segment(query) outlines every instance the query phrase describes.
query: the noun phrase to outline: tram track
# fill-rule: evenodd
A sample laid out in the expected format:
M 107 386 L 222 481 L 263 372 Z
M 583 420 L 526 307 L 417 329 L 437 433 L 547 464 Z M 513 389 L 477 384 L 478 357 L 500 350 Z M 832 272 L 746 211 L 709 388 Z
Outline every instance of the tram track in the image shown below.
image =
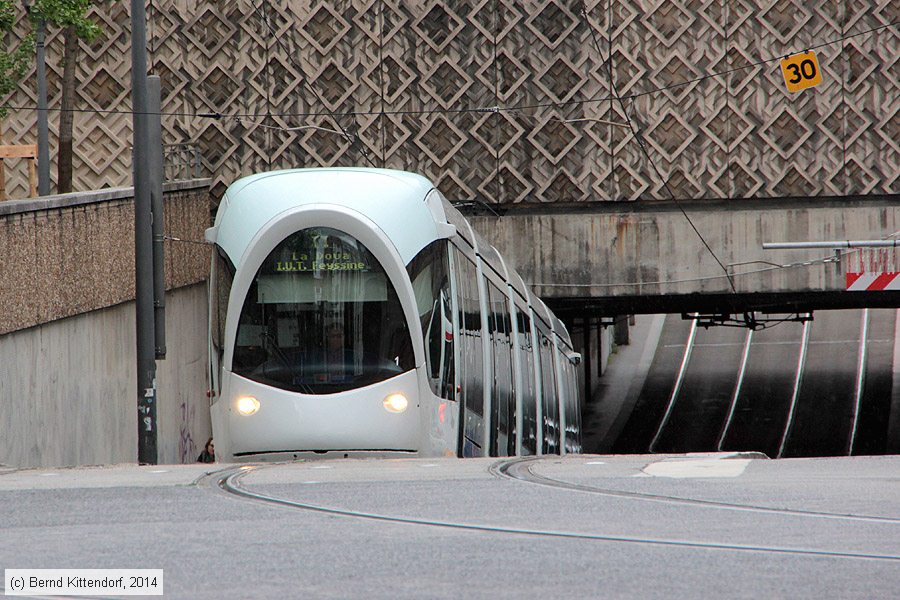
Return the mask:
M 233 498 L 256 504 L 370 521 L 476 532 L 563 539 L 571 539 L 656 546 L 817 557 L 847 559 L 893 561 L 900 562 L 900 555 L 771 546 L 738 544 L 633 536 L 611 535 L 600 533 L 523 528 L 383 514 L 333 507 L 272 496 L 248 489 L 240 481 L 249 474 L 262 468 L 273 467 L 243 466 L 229 468 L 211 473 L 196 482 L 198 486 L 208 488 Z M 491 473 L 502 478 L 512 477 L 509 472 L 513 465 L 535 459 L 498 460 L 489 468 Z M 856 520 L 869 520 L 864 517 L 856 517 Z M 900 520 L 887 519 L 892 522 Z
M 534 463 L 546 459 L 535 457 L 520 457 L 494 463 L 490 470 L 496 476 L 551 488 L 590 493 L 598 495 L 672 504 L 695 506 L 717 509 L 827 519 L 895 524 L 900 525 L 900 518 L 850 514 L 769 507 L 680 497 L 667 495 L 636 492 L 591 486 L 558 480 L 534 473 L 531 467 Z

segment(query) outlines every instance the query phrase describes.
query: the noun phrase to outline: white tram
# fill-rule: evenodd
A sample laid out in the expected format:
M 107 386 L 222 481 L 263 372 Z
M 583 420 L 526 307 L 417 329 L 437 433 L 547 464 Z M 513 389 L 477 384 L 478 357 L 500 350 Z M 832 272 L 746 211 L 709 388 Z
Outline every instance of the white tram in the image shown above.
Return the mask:
M 207 239 L 215 244 L 210 279 L 210 361 L 212 423 L 219 461 L 290 460 L 311 452 L 349 457 L 366 453 L 429 456 L 493 456 L 577 452 L 581 450 L 581 410 L 575 366 L 579 360 L 564 326 L 426 178 L 406 172 L 357 168 L 284 170 L 241 178 L 227 189 Z

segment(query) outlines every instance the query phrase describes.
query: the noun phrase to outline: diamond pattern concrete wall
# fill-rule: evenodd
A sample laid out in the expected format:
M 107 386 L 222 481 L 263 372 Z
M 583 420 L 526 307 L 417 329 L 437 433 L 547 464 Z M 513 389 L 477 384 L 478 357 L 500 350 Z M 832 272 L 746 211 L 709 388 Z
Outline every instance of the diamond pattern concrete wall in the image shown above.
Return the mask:
M 263 169 L 302 166 L 367 164 L 419 171 L 435 179 L 449 197 L 499 203 L 634 200 L 668 197 L 663 180 L 680 199 L 880 194 L 900 192 L 900 29 L 900 5 L 893 0 L 805 2 L 801 0 L 641 0 L 629 3 L 587 0 L 585 22 L 580 3 L 567 0 L 310 0 L 238 0 L 227 2 L 156 0 L 148 3 L 151 68 L 163 78 L 166 143 L 198 143 L 216 196 L 236 177 Z M 83 50 L 78 69 L 76 190 L 130 183 L 130 22 L 126 2 L 107 2 L 94 11 L 106 34 Z M 776 62 L 755 63 L 894 23 L 890 27 L 817 48 L 825 82 L 816 89 L 788 94 Z M 34 143 L 35 111 L 14 108 L 4 124 L 5 143 Z M 630 116 L 641 129 L 653 164 L 649 164 L 627 128 L 609 124 L 626 120 L 612 96 L 610 70 Z M 61 36 L 52 31 L 48 43 L 51 107 L 59 106 Z M 26 195 L 25 166 L 7 162 L 10 197 Z M 33 75 L 7 101 L 14 107 L 35 106 Z M 56 112 L 51 118 L 51 147 L 55 153 Z M 328 131 L 342 127 L 360 141 Z

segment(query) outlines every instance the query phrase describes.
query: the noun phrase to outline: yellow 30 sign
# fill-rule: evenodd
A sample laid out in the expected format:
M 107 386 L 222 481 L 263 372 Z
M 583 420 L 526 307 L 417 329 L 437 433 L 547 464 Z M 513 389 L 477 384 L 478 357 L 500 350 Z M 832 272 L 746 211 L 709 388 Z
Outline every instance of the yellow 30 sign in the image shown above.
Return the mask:
M 786 58 L 781 61 L 781 69 L 789 92 L 795 92 L 818 85 L 823 82 L 821 73 L 815 52 L 810 51 L 803 53 L 794 55 Z

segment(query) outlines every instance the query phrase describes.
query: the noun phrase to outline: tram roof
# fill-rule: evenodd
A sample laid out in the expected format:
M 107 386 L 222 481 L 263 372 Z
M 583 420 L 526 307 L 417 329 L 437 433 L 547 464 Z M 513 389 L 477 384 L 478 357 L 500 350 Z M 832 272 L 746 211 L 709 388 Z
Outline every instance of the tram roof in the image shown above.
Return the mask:
M 425 197 L 434 186 L 428 179 L 413 173 L 384 169 L 358 168 L 317 168 L 282 170 L 255 174 L 236 180 L 226 191 L 216 215 L 216 241 L 237 264 L 258 230 L 277 215 L 296 207 L 309 204 L 337 205 L 355 210 L 375 223 L 392 241 L 405 263 L 430 242 L 438 237 L 437 218 L 425 201 Z

